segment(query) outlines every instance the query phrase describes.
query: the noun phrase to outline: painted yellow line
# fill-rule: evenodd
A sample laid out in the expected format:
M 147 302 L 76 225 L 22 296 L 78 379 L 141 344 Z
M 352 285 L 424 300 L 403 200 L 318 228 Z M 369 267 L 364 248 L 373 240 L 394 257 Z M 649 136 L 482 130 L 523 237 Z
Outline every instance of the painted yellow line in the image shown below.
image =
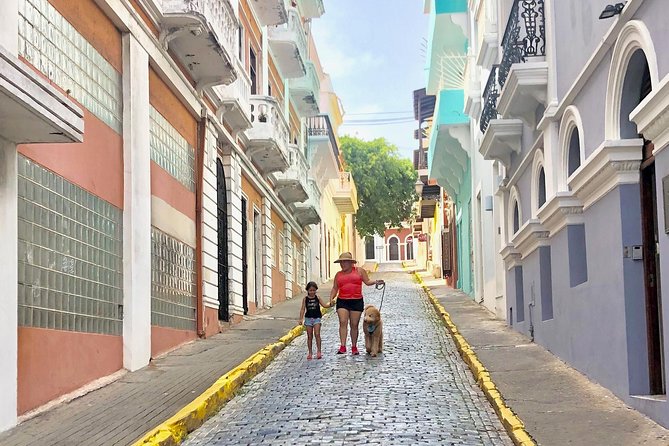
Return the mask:
M 166 421 L 146 434 L 143 438 L 136 442 L 133 446 L 166 446 L 179 445 L 189 433 L 201 426 L 205 421 L 220 410 L 228 401 L 232 399 L 241 387 L 266 368 L 273 359 L 290 343 L 304 332 L 304 326 L 298 325 L 292 329 L 275 343 L 271 344 L 260 350 L 220 378 L 199 396 Z M 322 309 L 324 313 L 328 313 L 329 309 Z
M 489 373 L 466 340 L 459 332 L 448 313 L 422 279 L 418 273 L 414 271 L 414 279 L 423 288 L 436 311 L 440 315 L 462 358 L 469 367 L 477 383 L 492 406 L 510 437 L 516 446 L 536 446 L 535 442 L 526 430 L 521 420 L 506 404 L 501 394 L 492 380 Z

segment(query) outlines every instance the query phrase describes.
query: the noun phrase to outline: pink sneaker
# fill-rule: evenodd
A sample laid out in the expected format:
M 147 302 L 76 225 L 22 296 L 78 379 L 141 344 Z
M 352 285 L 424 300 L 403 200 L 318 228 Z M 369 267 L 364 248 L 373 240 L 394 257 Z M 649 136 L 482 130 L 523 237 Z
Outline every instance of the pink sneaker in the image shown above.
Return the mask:
M 307 360 L 311 360 L 312 359 L 312 355 L 310 354 L 307 355 Z
M 357 346 L 352 346 L 351 351 L 352 355 L 359 355 L 359 352 Z
M 337 354 L 345 354 L 346 352 L 346 346 L 344 345 L 342 345 L 337 352 Z
M 322 359 L 322 355 L 321 352 L 318 352 L 316 358 L 317 359 Z

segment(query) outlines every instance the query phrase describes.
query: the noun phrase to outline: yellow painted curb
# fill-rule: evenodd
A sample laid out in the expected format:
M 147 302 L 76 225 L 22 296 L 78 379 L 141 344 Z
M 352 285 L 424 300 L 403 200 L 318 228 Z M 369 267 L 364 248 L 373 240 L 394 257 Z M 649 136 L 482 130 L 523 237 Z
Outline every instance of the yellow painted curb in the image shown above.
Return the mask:
M 492 406 L 515 446 L 536 446 L 535 442 L 526 430 L 521 420 L 506 404 L 501 394 L 492 380 L 489 373 L 466 340 L 459 332 L 448 313 L 422 279 L 418 273 L 414 271 L 413 276 L 415 281 L 423 288 L 435 310 L 440 316 L 452 338 L 463 360 L 469 367 L 477 383 Z M 403 267 L 406 268 L 403 262 Z
M 167 446 L 178 445 L 185 439 L 186 435 L 201 426 L 204 421 L 219 411 L 224 404 L 234 397 L 235 393 L 247 382 L 266 368 L 273 359 L 290 343 L 304 332 L 304 327 L 299 324 L 276 342 L 265 347 L 251 356 L 229 372 L 219 378 L 216 382 L 190 403 L 183 408 L 172 417 L 148 433 L 132 446 Z M 326 314 L 329 309 L 324 309 Z

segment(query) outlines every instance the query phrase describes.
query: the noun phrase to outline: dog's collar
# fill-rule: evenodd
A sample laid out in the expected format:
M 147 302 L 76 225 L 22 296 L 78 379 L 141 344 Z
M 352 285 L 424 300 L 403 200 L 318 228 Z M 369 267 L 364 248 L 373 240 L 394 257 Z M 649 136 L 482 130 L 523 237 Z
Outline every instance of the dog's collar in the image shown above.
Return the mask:
M 367 329 L 367 330 L 370 334 L 374 332 L 377 326 L 374 324 L 368 324 Z

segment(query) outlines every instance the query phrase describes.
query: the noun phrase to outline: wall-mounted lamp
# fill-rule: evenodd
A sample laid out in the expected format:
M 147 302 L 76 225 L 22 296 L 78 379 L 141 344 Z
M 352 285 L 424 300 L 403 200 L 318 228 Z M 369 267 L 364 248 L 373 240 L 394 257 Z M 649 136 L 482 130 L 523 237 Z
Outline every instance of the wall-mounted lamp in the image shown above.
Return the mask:
M 624 8 L 625 3 L 618 3 L 614 5 L 608 4 L 601 13 L 599 17 L 600 20 L 604 19 L 608 19 L 620 14 Z
M 420 197 L 422 195 L 422 191 L 424 186 L 424 184 L 419 177 L 416 181 L 415 186 L 415 190 L 417 194 Z

